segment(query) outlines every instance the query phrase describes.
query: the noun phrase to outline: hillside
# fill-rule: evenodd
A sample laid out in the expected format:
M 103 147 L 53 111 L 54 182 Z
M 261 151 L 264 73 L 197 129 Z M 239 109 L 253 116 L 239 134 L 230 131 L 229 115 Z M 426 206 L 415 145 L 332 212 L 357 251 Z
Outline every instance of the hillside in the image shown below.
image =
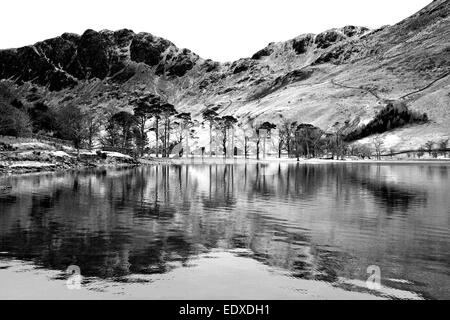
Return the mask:
M 222 115 L 234 115 L 244 122 L 251 118 L 261 121 L 269 120 L 276 123 L 284 118 L 312 124 L 329 132 L 336 122 L 350 122 L 352 129 L 368 122 L 390 101 L 405 101 L 411 110 L 428 113 L 430 123 L 405 127 L 383 134 L 387 146 L 402 149 L 416 148 L 428 140 L 437 141 L 444 137 L 450 137 L 450 17 L 450 1 L 436 0 L 416 14 L 393 26 L 388 26 L 375 30 L 351 26 L 329 30 L 317 35 L 304 34 L 286 42 L 271 43 L 250 57 L 227 63 L 220 63 L 204 59 L 187 49 L 179 49 L 171 42 L 147 33 L 137 34 L 130 30 L 106 31 L 87 30 L 83 35 L 67 34 L 18 49 L 0 50 L 0 78 L 17 83 L 17 94 L 23 99 L 30 100 L 30 93 L 54 107 L 59 107 L 68 101 L 81 103 L 88 101 L 107 109 L 126 107 L 125 94 L 136 89 L 144 89 L 165 97 L 181 111 L 188 111 L 198 116 L 204 108 L 215 105 Z

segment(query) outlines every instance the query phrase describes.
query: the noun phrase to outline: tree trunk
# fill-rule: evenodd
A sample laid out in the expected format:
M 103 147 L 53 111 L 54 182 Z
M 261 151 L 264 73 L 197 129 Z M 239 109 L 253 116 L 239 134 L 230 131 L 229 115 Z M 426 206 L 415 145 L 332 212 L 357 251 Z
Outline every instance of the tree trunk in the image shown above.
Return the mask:
M 164 122 L 164 126 L 163 143 L 163 153 L 162 157 L 164 158 L 166 157 L 167 139 L 167 118 Z
M 227 146 L 226 148 L 227 138 L 227 129 L 224 129 L 223 132 L 223 142 L 222 140 L 223 148 L 223 152 L 224 158 L 226 158 Z
M 185 137 L 186 143 L 186 151 L 185 149 L 186 154 L 186 158 L 188 158 L 188 154 L 189 140 L 189 131 L 187 128 L 185 132 L 186 138 Z
M 156 158 L 160 157 L 159 156 L 158 148 L 159 146 L 159 120 L 157 117 L 155 120 L 155 126 L 156 142 Z
M 90 152 L 93 148 L 93 134 L 90 132 L 92 132 L 90 129 L 89 138 L 88 145 Z
M 170 145 L 170 118 L 168 118 L 167 123 L 167 142 L 166 147 L 167 145 L 166 157 L 169 157 L 170 153 L 170 149 L 169 151 Z
M 140 149 L 141 158 L 144 154 L 145 137 L 145 119 L 144 117 L 141 121 L 141 151 Z
M 232 131 L 232 150 L 231 148 L 232 152 L 231 150 L 232 154 L 232 158 L 234 158 L 234 154 L 235 146 L 234 142 L 235 136 L 235 131 L 233 126 Z
M 214 152 L 216 157 L 218 156 L 219 152 L 219 133 L 217 129 L 216 130 L 214 145 Z
M 306 140 L 305 142 L 306 146 L 306 150 L 307 154 L 306 155 L 309 160 L 310 156 L 309 144 Z
M 127 146 L 128 136 L 127 131 L 129 130 L 125 130 L 125 127 L 123 130 L 124 140 L 122 146 L 125 150 Z
M 210 153 L 210 157 L 212 157 L 212 121 L 210 121 L 209 131 L 211 132 L 209 132 L 210 136 L 209 145 Z
M 245 159 L 249 158 L 248 157 L 248 138 L 246 135 L 244 138 L 244 149 Z
M 259 147 L 260 141 L 258 136 L 256 144 L 256 148 L 257 160 L 258 160 L 260 159 L 259 154 Z
M 263 143 L 263 159 L 267 158 L 266 157 L 266 136 L 264 136 Z

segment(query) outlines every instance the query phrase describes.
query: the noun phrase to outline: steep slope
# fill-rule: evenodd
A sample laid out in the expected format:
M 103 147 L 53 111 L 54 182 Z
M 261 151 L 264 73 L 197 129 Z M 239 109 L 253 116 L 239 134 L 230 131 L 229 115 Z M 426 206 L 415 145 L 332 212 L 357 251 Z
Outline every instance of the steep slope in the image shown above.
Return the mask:
M 448 39 L 450 39 L 449 1 L 435 1 L 420 12 L 396 25 L 371 31 L 359 29 L 353 37 L 325 36 L 337 31 L 342 34 L 342 30 L 332 30 L 320 35 L 304 35 L 285 43 L 272 44 L 256 54 L 257 64 L 248 59 L 238 62 L 249 66 L 248 71 L 232 75 L 218 81 L 199 94 L 207 103 L 221 103 L 226 108 L 225 112 L 244 117 L 257 117 L 262 120 L 278 121 L 283 117 L 313 124 L 327 130 L 332 130 L 332 126 L 337 122 L 343 123 L 348 120 L 355 126 L 369 122 L 379 110 L 392 100 L 403 100 L 415 111 L 426 112 L 432 121 L 428 124 L 403 128 L 384 135 L 387 148 L 393 147 L 399 149 L 416 148 L 428 140 L 437 141 L 450 135 L 450 112 L 448 108 L 450 100 L 450 49 Z M 199 95 L 190 98 L 184 97 L 179 101 L 187 104 L 186 109 L 200 109 Z M 323 46 L 319 39 L 337 40 Z
M 351 26 L 329 30 L 318 35 L 306 34 L 286 42 L 272 43 L 248 58 L 228 63 L 221 63 L 203 59 L 186 49 L 179 49 L 171 42 L 146 33 L 136 34 L 130 30 L 106 31 L 87 30 L 82 36 L 67 34 L 19 49 L 0 50 L 0 79 L 11 79 L 24 88 L 31 88 L 30 82 L 36 86 L 50 105 L 59 106 L 69 99 L 89 100 L 106 108 L 127 106 L 124 99 L 128 92 L 139 89 L 155 92 L 165 97 L 181 111 L 188 111 L 198 116 L 207 107 L 215 105 L 221 114 L 231 114 L 239 117 L 242 123 L 253 117 L 260 121 L 269 120 L 276 123 L 284 119 L 291 119 L 315 125 L 330 131 L 336 122 L 349 122 L 353 128 L 368 122 L 388 101 L 403 100 L 415 111 L 426 112 L 431 120 L 429 124 L 400 128 L 384 135 L 388 147 L 403 148 L 417 147 L 427 140 L 436 140 L 450 136 L 450 77 L 450 20 L 449 15 L 450 1 L 436 0 L 416 14 L 393 26 L 388 26 L 375 30 Z

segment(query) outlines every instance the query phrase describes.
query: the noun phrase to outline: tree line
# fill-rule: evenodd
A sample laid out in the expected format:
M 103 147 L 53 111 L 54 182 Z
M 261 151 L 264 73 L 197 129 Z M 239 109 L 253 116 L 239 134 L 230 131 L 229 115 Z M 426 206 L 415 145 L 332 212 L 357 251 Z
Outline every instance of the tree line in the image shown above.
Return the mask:
M 328 156 L 334 159 L 338 159 L 344 156 L 347 145 L 344 141 L 344 135 L 338 130 L 332 133 L 324 131 L 310 124 L 301 123 L 284 119 L 278 124 L 267 121 L 263 122 L 258 122 L 252 118 L 240 122 L 232 116 L 220 117 L 214 108 L 210 108 L 202 111 L 202 118 L 208 124 L 209 130 L 209 144 L 210 156 L 218 153 L 214 151 L 213 144 L 217 141 L 218 131 L 222 140 L 222 152 L 225 157 L 227 154 L 227 139 L 231 139 L 231 145 L 235 146 L 235 133 L 239 128 L 239 135 L 238 139 L 241 140 L 242 149 L 244 157 L 248 159 L 250 152 L 250 143 L 254 146 L 256 158 L 259 159 L 267 153 L 265 145 L 269 143 L 272 148 L 277 150 L 277 155 L 280 159 L 284 153 L 289 157 L 297 157 L 314 158 Z
M 231 115 L 219 115 L 216 108 L 206 108 L 201 114 L 201 120 L 193 119 L 191 113 L 177 111 L 175 106 L 156 94 L 139 91 L 135 91 L 125 97 L 128 110 L 106 110 L 99 107 L 97 96 L 64 101 L 62 105 L 56 108 L 51 108 L 37 96 L 35 101 L 29 97 L 31 103 L 22 103 L 19 99 L 10 97 L 0 101 L 0 135 L 25 136 L 32 134 L 39 134 L 70 141 L 76 149 L 95 149 L 99 142 L 102 148 L 140 156 L 151 153 L 158 157 L 168 157 L 177 145 L 179 154 L 188 154 L 190 138 L 196 141 L 199 127 L 206 126 L 209 131 L 209 155 L 237 156 L 237 148 L 247 159 L 253 149 L 258 160 L 267 153 L 267 143 L 272 150 L 275 140 L 279 158 L 285 152 L 291 157 L 317 157 L 330 152 L 334 158 L 342 155 L 343 138 L 339 135 L 327 134 L 320 129 L 309 124 L 303 124 L 286 120 L 277 125 L 270 122 L 257 122 L 254 118 L 241 121 Z M 149 146 L 149 136 L 151 132 L 155 138 L 153 145 Z M 206 151 L 206 147 L 200 147 L 203 155 Z M 31 97 L 35 93 L 31 89 Z M 275 134 L 278 139 L 272 139 Z
M 104 150 L 117 151 L 141 157 L 151 153 L 158 157 L 168 157 L 173 153 L 186 156 L 194 151 L 207 156 L 206 146 L 198 146 L 190 151 L 190 146 L 197 143 L 200 126 L 209 132 L 209 156 L 234 156 L 241 154 L 247 159 L 252 153 L 258 160 L 267 154 L 268 149 L 275 150 L 279 159 L 284 155 L 293 158 L 319 158 L 342 159 L 348 155 L 362 158 L 381 157 L 385 152 L 382 139 L 377 135 L 370 144 L 363 145 L 353 142 L 373 132 L 383 132 L 397 126 L 416 121 L 427 121 L 427 117 L 410 111 L 403 105 L 388 104 L 370 123 L 344 135 L 348 122 L 341 124 L 337 121 L 330 131 L 325 131 L 311 124 L 292 121 L 281 117 L 277 123 L 258 121 L 254 118 L 239 119 L 232 115 L 220 115 L 217 107 L 206 107 L 195 120 L 191 113 L 177 111 L 176 107 L 157 94 L 137 90 L 127 94 L 121 98 L 128 108 L 112 110 L 98 107 L 100 96 L 90 95 L 72 101 L 68 99 L 59 108 L 51 108 L 42 101 L 32 89 L 27 99 L 31 104 L 23 103 L 7 90 L 0 90 L 0 135 L 25 136 L 32 134 L 46 134 L 52 137 L 71 141 L 76 149 L 95 149 L 99 143 Z M 429 141 L 419 149 L 416 156 L 421 157 L 426 152 L 434 156 L 440 150 L 445 155 L 449 140 L 436 143 Z M 149 134 L 155 137 L 150 146 Z M 393 150 L 388 151 L 393 154 Z

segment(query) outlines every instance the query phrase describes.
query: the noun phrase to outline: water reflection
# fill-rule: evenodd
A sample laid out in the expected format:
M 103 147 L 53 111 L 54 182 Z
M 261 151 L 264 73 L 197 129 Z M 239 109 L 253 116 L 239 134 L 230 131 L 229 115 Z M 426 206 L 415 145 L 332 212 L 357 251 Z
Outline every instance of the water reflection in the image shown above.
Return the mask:
M 2 178 L 1 183 L 14 186 L 10 193 L 0 195 L 0 251 L 3 255 L 32 261 L 45 268 L 64 270 L 71 264 L 79 265 L 84 275 L 115 279 L 132 274 L 162 274 L 177 268 L 189 267 L 190 258 L 214 249 L 249 249 L 240 253 L 265 264 L 287 270 L 292 277 L 336 283 L 342 278 L 366 280 L 366 266 L 379 265 L 382 271 L 382 281 L 392 287 L 417 292 L 428 298 L 450 298 L 449 252 L 450 238 L 448 166 L 338 164 L 316 165 L 314 164 L 261 164 L 166 165 L 116 170 L 93 170 L 77 172 Z

